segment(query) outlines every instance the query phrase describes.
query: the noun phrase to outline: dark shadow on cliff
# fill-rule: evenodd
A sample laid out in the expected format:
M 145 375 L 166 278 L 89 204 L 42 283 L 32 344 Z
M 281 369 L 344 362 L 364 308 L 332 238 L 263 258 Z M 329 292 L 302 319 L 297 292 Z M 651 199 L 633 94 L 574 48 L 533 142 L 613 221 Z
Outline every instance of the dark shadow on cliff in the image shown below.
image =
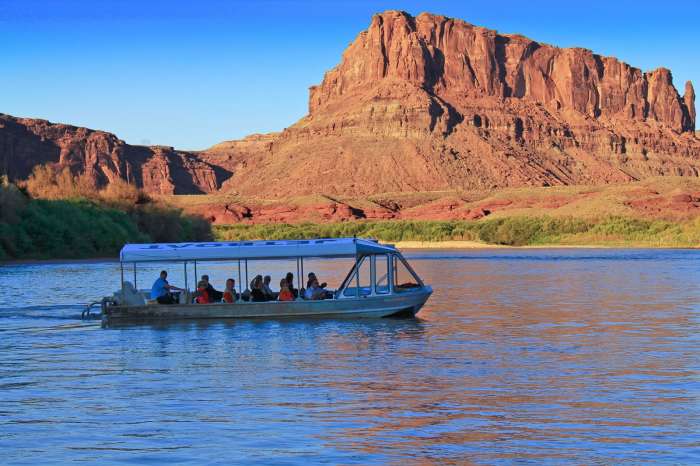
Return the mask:
M 17 122 L 14 118 L 4 114 L 0 114 L 0 175 L 6 175 L 10 180 L 23 179 L 27 178 L 36 164 L 54 163 L 59 161 L 61 149 L 53 141 L 43 138 L 31 131 L 28 127 Z

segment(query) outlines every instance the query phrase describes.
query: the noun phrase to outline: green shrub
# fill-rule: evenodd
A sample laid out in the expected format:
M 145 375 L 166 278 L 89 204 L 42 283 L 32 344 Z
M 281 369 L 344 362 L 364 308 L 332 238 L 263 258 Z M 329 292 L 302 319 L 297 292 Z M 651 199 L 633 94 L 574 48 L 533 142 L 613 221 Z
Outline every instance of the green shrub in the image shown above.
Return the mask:
M 684 224 L 620 217 L 613 217 L 596 220 L 587 220 L 570 217 L 509 217 L 471 221 L 366 221 L 320 224 L 267 224 L 255 225 L 243 224 L 216 226 L 214 230 L 215 237 L 220 240 L 291 239 L 322 237 L 369 237 L 388 242 L 413 241 L 477 240 L 485 243 L 512 246 L 555 244 L 645 245 L 692 246 L 700 240 L 700 220 Z
M 183 215 L 179 210 L 150 204 L 134 206 L 129 212 L 83 199 L 65 200 L 25 199 L 24 204 L 14 214 L 14 221 L 10 222 L 5 212 L 0 222 L 0 261 L 12 258 L 75 258 L 115 256 L 125 243 L 146 242 L 204 241 L 212 239 L 211 227 L 205 218 Z
M 0 222 L 13 223 L 17 222 L 19 219 L 19 213 L 24 207 L 28 201 L 27 197 L 13 184 L 9 183 L 7 176 L 2 176 L 0 179 Z

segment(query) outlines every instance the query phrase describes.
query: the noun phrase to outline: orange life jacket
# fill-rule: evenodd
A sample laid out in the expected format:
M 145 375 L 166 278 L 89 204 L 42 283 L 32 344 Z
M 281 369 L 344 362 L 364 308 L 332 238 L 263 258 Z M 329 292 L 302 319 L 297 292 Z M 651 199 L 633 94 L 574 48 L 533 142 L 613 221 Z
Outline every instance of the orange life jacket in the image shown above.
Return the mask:
M 209 295 L 206 288 L 198 288 L 197 290 L 199 294 L 198 295 L 196 299 L 196 302 L 200 304 L 205 304 L 210 302 L 209 297 Z

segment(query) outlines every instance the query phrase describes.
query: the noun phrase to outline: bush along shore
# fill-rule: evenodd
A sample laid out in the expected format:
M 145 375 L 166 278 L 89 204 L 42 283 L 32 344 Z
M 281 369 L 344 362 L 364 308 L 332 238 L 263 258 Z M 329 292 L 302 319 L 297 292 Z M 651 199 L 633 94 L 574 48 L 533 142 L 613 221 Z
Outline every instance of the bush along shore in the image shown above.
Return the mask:
M 613 247 L 697 247 L 700 243 L 700 221 L 672 222 L 622 217 L 609 217 L 598 219 L 544 217 L 510 217 L 489 219 L 477 221 L 364 221 L 322 224 L 307 223 L 295 224 L 222 225 L 213 227 L 216 240 L 239 240 L 334 237 L 370 237 L 387 242 L 434 242 L 467 241 L 490 245 L 513 246 L 590 246 Z
M 150 242 L 208 241 L 213 239 L 210 224 L 203 218 L 183 214 L 180 210 L 153 202 L 136 189 L 126 184 L 112 185 L 104 191 L 84 190 L 78 186 L 78 180 L 59 172 L 60 179 L 47 175 L 49 180 L 42 180 L 42 187 L 47 188 L 42 192 L 31 177 L 24 190 L 4 179 L 0 181 L 0 260 L 29 259 L 72 259 L 116 256 L 125 243 Z
M 471 246 L 487 245 L 510 246 L 671 247 L 685 248 L 700 246 L 700 219 L 677 222 L 628 217 L 606 216 L 598 219 L 554 216 L 523 216 L 488 218 L 475 221 L 413 221 L 405 220 L 286 224 L 241 224 L 212 226 L 202 217 L 183 214 L 181 210 L 153 200 L 131 185 L 119 180 L 113 181 L 104 189 L 98 190 L 83 176 L 74 176 L 66 170 L 58 171 L 48 166 L 39 166 L 27 181 L 18 186 L 0 178 L 0 260 L 27 259 L 75 259 L 116 256 L 125 243 L 143 242 L 228 241 L 266 239 L 296 239 L 346 237 L 368 237 L 394 243 L 415 242 L 448 247 L 450 241 L 469 242 Z

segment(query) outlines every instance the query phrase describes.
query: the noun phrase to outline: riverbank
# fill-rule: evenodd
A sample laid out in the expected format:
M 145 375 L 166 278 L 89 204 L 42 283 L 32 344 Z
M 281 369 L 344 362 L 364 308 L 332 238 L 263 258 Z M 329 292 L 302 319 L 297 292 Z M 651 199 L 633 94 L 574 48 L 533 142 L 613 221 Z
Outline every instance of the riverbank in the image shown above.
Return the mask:
M 581 245 L 540 245 L 518 246 L 509 246 L 505 245 L 489 244 L 473 241 L 461 241 L 457 240 L 449 241 L 400 241 L 391 244 L 402 250 L 421 249 L 443 249 L 447 250 L 454 249 L 603 249 L 616 248 L 613 246 Z M 639 249 L 639 247 L 629 247 L 626 249 Z M 662 250 L 668 248 L 658 248 Z
M 593 219 L 570 217 L 537 217 L 516 216 L 477 220 L 417 221 L 399 220 L 338 222 L 340 223 L 256 224 L 215 225 L 213 230 L 216 240 L 231 241 L 265 239 L 359 237 L 367 237 L 409 248 L 481 248 L 504 247 L 641 248 L 696 248 L 700 243 L 700 220 L 668 221 L 621 217 L 608 217 Z
M 115 257 L 125 243 L 212 240 L 211 225 L 203 218 L 185 214 L 179 209 L 153 201 L 128 187 L 127 193 L 97 192 L 90 196 L 81 196 L 51 199 L 34 197 L 5 180 L 0 179 L 0 260 L 63 259 L 89 259 L 97 257 Z
M 619 245 L 620 244 L 600 244 L 582 245 L 560 244 L 548 244 L 517 246 L 513 246 L 483 243 L 475 241 L 449 240 L 445 241 L 400 241 L 390 243 L 402 250 L 481 250 L 485 249 L 498 250 L 515 250 L 520 249 L 524 250 L 539 249 L 657 249 L 699 249 L 700 245 L 692 246 L 655 246 L 644 243 Z M 24 265 L 84 264 L 114 262 L 118 263 L 118 252 L 108 257 L 78 258 L 21 259 L 0 260 L 0 266 Z
M 620 245 L 573 245 L 551 244 L 520 246 L 512 246 L 480 243 L 475 241 L 457 241 L 402 241 L 391 243 L 401 250 L 481 250 L 485 249 L 498 250 L 566 249 L 657 249 L 661 250 L 676 249 L 698 249 L 700 246 L 688 246 L 684 247 L 668 246 L 649 246 L 644 244 L 619 246 Z M 118 254 L 113 256 L 89 258 L 65 259 L 56 258 L 52 259 L 24 259 L 0 260 L 0 266 L 23 265 L 86 264 L 114 262 L 119 263 Z
M 539 245 L 513 246 L 489 244 L 471 241 L 438 241 L 434 242 L 426 241 L 400 241 L 391 244 L 402 250 L 413 250 L 430 249 L 443 250 L 472 249 L 476 250 L 481 249 L 631 249 L 657 249 L 661 250 L 676 249 L 699 249 L 700 245 L 692 246 L 650 246 L 646 244 L 606 245 L 594 245 L 543 244 Z

